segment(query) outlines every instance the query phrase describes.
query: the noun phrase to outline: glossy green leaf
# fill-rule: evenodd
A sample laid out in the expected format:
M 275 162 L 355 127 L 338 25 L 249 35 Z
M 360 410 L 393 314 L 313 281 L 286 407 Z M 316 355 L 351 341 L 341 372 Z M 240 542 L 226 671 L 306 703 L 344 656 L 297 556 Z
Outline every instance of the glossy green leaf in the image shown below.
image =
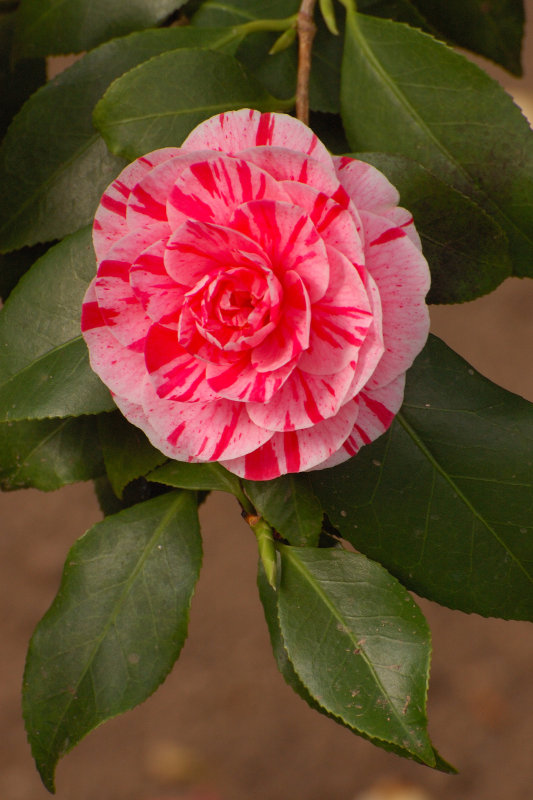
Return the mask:
M 426 699 L 431 648 L 429 630 L 422 614 L 405 589 L 379 565 L 359 554 L 331 549 L 281 547 L 281 578 L 278 590 L 278 611 L 282 637 L 289 658 L 297 674 L 309 693 L 322 707 L 358 732 L 401 748 L 430 766 L 436 766 L 436 759 L 426 731 Z
M 103 191 L 124 165 L 124 161 L 109 154 L 101 137 L 92 124 L 92 110 L 111 82 L 133 67 L 162 52 L 182 47 L 201 46 L 233 49 L 241 39 L 230 36 L 227 30 L 203 31 L 185 27 L 146 31 L 105 44 L 93 51 L 51 81 L 30 98 L 15 119 L 0 150 L 0 180 L 3 190 L 0 194 L 0 252 L 59 238 L 78 229 L 91 221 Z
M 474 202 L 443 181 L 437 178 L 422 166 L 404 157 L 373 153 L 362 153 L 355 156 L 374 165 L 387 176 L 400 193 L 400 203 L 411 211 L 422 241 L 423 251 L 431 269 L 431 287 L 427 299 L 427 303 L 458 303 L 472 300 L 495 289 L 501 282 L 511 275 L 511 265 L 508 253 L 508 241 L 503 229 Z
M 524 0 L 497 0 L 497 2 L 486 2 L 486 0 L 448 0 L 444 3 L 440 0 L 412 0 L 413 4 L 418 8 L 429 22 L 449 39 L 459 45 L 487 57 L 500 64 L 514 74 L 520 76 L 522 72 L 521 59 L 521 47 L 524 30 Z
M 130 159 L 152 150 L 168 146 L 179 146 L 196 125 L 219 112 L 246 107 L 252 107 L 262 111 L 283 109 L 284 103 L 274 98 L 230 55 L 212 50 L 196 49 L 184 49 L 165 53 L 135 68 L 113 83 L 95 109 L 94 120 L 111 151 Z
M 259 33 L 248 35 L 238 50 L 238 58 L 275 97 L 289 98 L 294 96 L 296 88 L 297 66 L 297 45 L 272 56 L 270 51 L 280 33 Z M 313 66 L 310 77 L 310 106 L 313 110 L 334 113 L 339 112 L 340 71 L 342 56 L 342 38 L 333 36 L 320 18 L 316 15 L 317 29 L 312 52 Z M 301 0 L 231 0 L 222 4 L 214 0 L 207 0 L 192 19 L 194 26 L 209 27 L 215 25 L 238 25 L 264 19 L 283 19 L 297 13 Z
M 269 584 L 260 564 L 258 572 L 258 586 L 260 598 L 262 603 L 269 632 L 273 652 L 278 668 L 287 684 L 314 710 L 329 718 L 370 741 L 375 745 L 403 757 L 414 760 L 421 764 L 425 763 L 405 749 L 379 739 L 373 738 L 350 726 L 342 719 L 334 714 L 327 711 L 310 693 L 296 672 L 286 650 L 281 631 L 278 613 L 278 594 Z M 433 749 L 435 760 L 435 769 L 448 773 L 456 773 L 455 768 L 449 764 Z
M 238 496 L 242 493 L 240 482 L 237 476 L 227 470 L 216 462 L 198 464 L 175 461 L 170 461 L 147 475 L 148 479 L 152 481 L 161 483 L 178 488 L 197 490 L 219 490 Z
M 349 12 L 347 19 L 341 95 L 342 114 L 348 140 L 354 151 L 372 150 L 404 155 L 420 163 L 440 178 L 482 206 L 507 233 L 515 276 L 533 275 L 533 135 L 526 120 L 503 89 L 482 70 L 431 37 L 405 25 Z
M 186 638 L 190 604 L 201 563 L 201 546 L 195 498 L 189 492 L 167 494 L 121 512 L 94 526 L 73 547 L 68 554 L 59 592 L 53 604 L 38 626 L 30 644 L 24 677 L 23 700 L 24 717 L 33 754 L 45 786 L 53 792 L 55 767 L 59 758 L 98 725 L 144 701 L 166 677 L 178 656 Z
M 345 464 L 312 474 L 312 483 L 334 527 L 359 550 L 383 564 L 409 588 L 446 606 L 483 615 L 533 620 L 533 404 L 489 382 L 434 336 L 409 371 L 404 405 L 389 432 Z
M 426 31 L 429 27 L 427 21 L 416 7 L 416 0 L 358 0 L 357 5 L 359 12 L 370 15 L 403 22 Z
M 46 67 L 44 58 L 24 59 L 14 64 L 11 58 L 12 43 L 16 13 L 11 13 L 0 14 L 0 139 L 3 137 L 11 120 L 29 96 L 46 82 Z M 0 13 L 3 9 L 0 5 Z
M 41 244 L 26 248 L 6 254 L 0 254 L 0 298 L 5 301 L 20 279 L 40 257 L 46 253 L 49 245 L 45 244 Z
M 259 514 L 285 539 L 296 546 L 317 546 L 322 527 L 323 510 L 320 502 L 312 490 L 308 475 L 302 474 L 286 475 L 271 481 L 243 481 L 244 489 Z
M 99 416 L 99 434 L 108 478 L 117 497 L 122 497 L 124 488 L 134 479 L 144 476 L 164 462 L 167 458 L 163 454 L 152 446 L 142 431 L 127 421 L 119 412 Z
M 72 483 L 94 479 L 104 473 L 104 466 L 95 417 L 78 417 L 55 420 L 47 420 L 0 423 L 0 488 L 5 491 L 31 487 L 45 491 L 51 491 Z
M 89 229 L 83 229 L 49 250 L 22 279 L 0 312 L 0 421 L 9 421 L 73 416 L 96 413 L 116 408 L 108 390 L 90 368 L 87 349 L 80 332 L 80 318 L 82 301 L 87 287 L 96 270 L 95 258 Z
M 157 25 L 184 4 L 186 0 L 67 0 L 21 0 L 18 12 L 17 37 L 17 55 L 29 57 L 78 52 L 90 49 L 110 39 Z

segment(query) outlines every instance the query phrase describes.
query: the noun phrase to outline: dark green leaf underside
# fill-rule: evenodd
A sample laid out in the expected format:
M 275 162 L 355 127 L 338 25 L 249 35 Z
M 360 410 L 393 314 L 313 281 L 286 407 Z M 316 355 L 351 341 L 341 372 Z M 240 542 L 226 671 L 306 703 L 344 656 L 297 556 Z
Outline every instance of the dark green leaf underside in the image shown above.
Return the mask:
M 389 432 L 342 466 L 312 474 L 313 486 L 335 528 L 358 549 L 382 563 L 409 588 L 444 605 L 468 612 L 514 619 L 533 619 L 533 405 L 489 382 L 434 336 L 430 341 L 409 372 L 404 405 Z
M 0 488 L 5 491 L 31 487 L 44 491 L 51 491 L 72 483 L 93 479 L 104 473 L 104 464 L 98 438 L 96 417 L 78 417 L 61 419 L 0 423 Z
M 511 274 L 511 265 L 508 253 L 508 240 L 501 226 L 475 203 L 446 183 L 437 178 L 422 166 L 404 157 L 373 153 L 363 153 L 356 156 L 374 165 L 387 176 L 400 193 L 400 203 L 412 213 L 431 272 L 431 287 L 427 297 L 427 303 L 458 303 L 472 300 L 493 290 Z
M 0 312 L 0 421 L 7 421 L 74 416 L 111 410 L 115 407 L 109 393 L 90 368 L 87 349 L 80 333 L 80 319 L 82 300 L 88 284 L 95 273 L 95 257 L 92 247 L 90 230 L 84 229 L 49 250 L 22 279 Z
M 141 29 L 156 26 L 186 2 L 186 0 L 67 0 L 21 0 L 18 14 L 17 51 L 20 56 L 46 56 L 52 54 L 66 54 L 88 50 L 105 41 Z
M 51 81 L 31 98 L 15 119 L 0 150 L 0 182 L 4 189 L 0 196 L 0 252 L 59 238 L 78 229 L 91 221 L 103 191 L 124 165 L 124 161 L 109 154 L 104 143 L 92 123 L 92 109 L 112 81 L 138 64 L 166 51 L 182 47 L 222 47 L 232 49 L 241 41 L 224 30 L 198 30 L 180 27 L 161 30 L 144 31 L 108 43 L 91 52 Z
M 407 156 L 420 163 L 440 178 L 469 197 L 491 215 L 507 234 L 514 273 L 519 276 L 533 275 L 533 135 L 526 120 L 503 89 L 482 70 L 431 37 L 405 25 L 362 15 L 348 14 L 341 94 L 341 108 L 348 140 L 352 149 L 380 151 Z
M 288 655 L 300 680 L 314 699 L 327 711 L 358 732 L 406 750 L 430 766 L 435 766 L 435 756 L 426 732 L 425 708 L 430 654 L 430 636 L 425 619 L 404 588 L 379 565 L 358 554 L 328 549 L 282 547 L 281 552 L 281 581 L 278 591 L 278 608 L 282 639 Z
M 133 707 L 147 698 L 162 682 L 172 667 L 186 638 L 190 603 L 201 562 L 201 544 L 194 495 L 182 492 L 168 494 L 130 508 L 97 524 L 73 546 L 68 556 L 59 592 L 52 606 L 38 626 L 30 644 L 24 678 L 23 711 L 32 751 L 45 786 L 53 792 L 55 766 L 58 760 L 90 731 L 106 720 Z

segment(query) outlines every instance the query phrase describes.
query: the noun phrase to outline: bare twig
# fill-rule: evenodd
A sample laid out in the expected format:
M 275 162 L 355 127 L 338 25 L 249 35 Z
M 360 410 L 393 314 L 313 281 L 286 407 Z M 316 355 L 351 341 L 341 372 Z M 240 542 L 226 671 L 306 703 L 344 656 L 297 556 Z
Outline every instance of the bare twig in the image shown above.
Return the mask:
M 302 0 L 298 14 L 297 31 L 298 29 L 299 45 L 296 99 L 296 117 L 307 125 L 309 121 L 309 81 L 311 66 L 311 57 L 312 43 L 316 32 L 316 28 L 313 18 L 313 12 L 317 0 Z

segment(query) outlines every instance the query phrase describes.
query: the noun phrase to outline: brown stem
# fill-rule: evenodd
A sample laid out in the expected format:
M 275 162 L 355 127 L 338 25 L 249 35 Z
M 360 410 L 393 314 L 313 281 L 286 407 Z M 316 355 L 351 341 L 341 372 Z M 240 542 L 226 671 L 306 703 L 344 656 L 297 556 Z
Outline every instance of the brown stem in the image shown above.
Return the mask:
M 297 26 L 299 41 L 298 69 L 297 78 L 296 103 L 296 117 L 307 125 L 309 121 L 309 82 L 311 66 L 311 56 L 312 44 L 316 31 L 316 26 L 313 20 L 313 12 L 317 0 L 302 0 L 298 14 Z

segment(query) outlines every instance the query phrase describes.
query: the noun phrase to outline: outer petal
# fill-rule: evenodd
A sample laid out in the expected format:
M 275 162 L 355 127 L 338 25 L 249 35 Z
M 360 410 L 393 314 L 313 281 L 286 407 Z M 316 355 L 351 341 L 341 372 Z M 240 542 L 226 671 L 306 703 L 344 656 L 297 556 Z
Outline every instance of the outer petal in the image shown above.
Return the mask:
M 150 247 L 165 231 L 167 227 L 157 224 L 152 228 L 128 233 L 116 242 L 108 252 L 106 258 L 100 263 L 94 286 L 101 314 L 107 325 L 113 328 L 113 333 L 120 343 L 129 347 L 142 348 L 142 343 L 151 323 L 129 283 L 129 275 L 131 267 L 143 251 Z
M 351 403 L 359 405 L 359 413 L 352 432 L 339 450 L 323 462 L 317 465 L 315 469 L 329 468 L 345 461 L 356 454 L 363 445 L 368 444 L 383 434 L 390 426 L 395 416 L 400 409 L 403 401 L 405 382 L 405 373 L 394 379 L 391 383 L 378 389 L 362 391 Z
M 218 365 L 211 363 L 207 365 L 206 372 L 208 383 L 218 395 L 238 402 L 252 401 L 260 403 L 268 402 L 281 388 L 296 366 L 296 361 L 288 362 L 276 370 L 262 373 L 253 368 L 246 358 L 233 364 Z
M 219 155 L 217 157 L 194 163 L 181 174 L 169 193 L 167 203 L 167 214 L 171 225 L 174 229 L 188 219 L 195 219 L 206 222 L 227 225 L 232 215 L 233 209 L 245 202 L 264 199 L 288 201 L 288 197 L 279 184 L 268 173 L 245 160 Z
M 408 237 L 419 250 L 422 250 L 422 247 L 420 237 L 415 227 L 414 221 L 411 213 L 402 207 L 392 207 L 379 212 L 381 216 L 385 217 L 394 226 L 402 228 Z
M 146 338 L 145 351 L 145 362 L 152 383 L 159 397 L 184 402 L 206 402 L 216 399 L 217 395 L 209 386 L 206 381 L 206 364 L 192 356 L 179 346 L 176 331 L 161 325 L 152 325 Z
M 343 407 L 335 417 L 324 421 L 308 429 L 284 433 L 277 433 L 264 445 L 241 458 L 220 461 L 228 470 L 242 477 L 252 480 L 269 480 L 284 474 L 308 470 L 327 459 L 340 448 L 352 429 L 357 418 L 358 407 L 355 402 Z
M 368 385 L 371 389 L 386 385 L 409 368 L 426 341 L 429 329 L 429 314 L 424 299 L 430 285 L 430 276 L 427 261 L 401 228 L 391 227 L 387 219 L 363 211 L 362 218 L 367 234 L 366 267 L 378 286 L 383 314 L 383 336 L 386 350 Z
M 311 329 L 309 347 L 301 356 L 298 366 L 304 371 L 317 375 L 328 375 L 346 367 L 350 361 L 357 361 L 359 352 L 373 319 L 372 311 L 373 307 L 369 299 L 366 288 L 359 274 L 346 257 L 332 248 L 328 248 L 330 271 L 330 282 L 326 294 L 313 305 L 311 315 Z
M 303 184 L 282 182 L 284 187 L 293 202 L 299 207 L 306 211 L 324 242 L 340 251 L 354 264 L 364 265 L 364 255 L 363 246 L 355 219 L 346 208 L 322 192 Z M 359 231 L 363 227 L 359 221 Z
M 329 267 L 325 245 L 308 216 L 300 210 L 286 203 L 263 200 L 244 204 L 235 210 L 230 225 L 259 244 L 269 257 L 274 271 L 283 285 L 283 273 L 293 270 L 301 276 L 312 304 L 323 296 L 329 283 Z
M 130 285 L 135 295 L 152 321 L 170 325 L 177 325 L 177 315 L 182 306 L 184 294 L 188 291 L 188 287 L 181 286 L 167 273 L 164 263 L 164 255 L 166 248 L 166 243 L 163 238 L 155 243 L 138 256 L 129 273 L 129 279 Z
M 144 174 L 133 187 L 127 199 L 126 217 L 128 228 L 131 230 L 153 224 L 155 222 L 168 222 L 166 207 L 168 196 L 174 184 L 183 171 L 198 161 L 204 161 L 217 157 L 217 154 L 207 151 L 195 153 L 187 153 L 179 150 L 176 156 L 159 164 Z
M 104 258 L 107 252 L 114 243 L 129 231 L 126 219 L 127 207 L 127 200 L 134 186 L 155 166 L 180 154 L 180 148 L 164 148 L 145 155 L 128 165 L 110 185 L 104 192 L 95 216 L 93 228 L 93 243 L 98 262 Z
M 351 364 L 334 374 L 317 376 L 295 369 L 279 391 L 267 403 L 248 403 L 248 411 L 251 419 L 260 426 L 275 431 L 289 431 L 309 428 L 336 415 L 343 404 L 346 393 L 353 377 L 353 366 Z
M 82 307 L 81 329 L 89 351 L 89 358 L 92 369 L 108 387 L 112 393 L 127 397 L 134 403 L 141 404 L 143 382 L 146 377 L 146 369 L 143 354 L 132 350 L 120 344 L 106 324 L 99 310 L 93 280 L 86 293 Z
M 240 157 L 264 170 L 277 180 L 297 182 L 312 186 L 329 196 L 333 196 L 338 190 L 341 185 L 337 177 L 331 157 L 328 163 L 308 156 L 304 153 L 280 147 L 266 146 L 254 146 L 236 153 L 236 157 Z
M 358 210 L 371 210 L 379 213 L 385 208 L 398 205 L 400 195 L 396 189 L 381 172 L 371 165 L 361 161 L 345 156 L 333 157 L 338 179 L 353 201 Z
M 303 123 L 288 115 L 277 113 L 262 113 L 248 108 L 220 114 L 201 123 L 187 137 L 182 146 L 186 150 L 212 149 L 232 154 L 250 147 L 268 145 L 295 150 L 310 155 L 327 166 L 331 166 L 331 156 L 315 134 Z
M 146 417 L 158 436 L 165 442 L 162 451 L 174 459 L 188 461 L 216 461 L 225 458 L 237 458 L 260 447 L 272 436 L 272 432 L 260 429 L 250 420 L 244 403 L 237 403 L 227 400 L 219 400 L 208 403 L 184 403 L 168 400 L 162 400 L 156 397 L 151 387 L 146 387 L 143 406 Z

